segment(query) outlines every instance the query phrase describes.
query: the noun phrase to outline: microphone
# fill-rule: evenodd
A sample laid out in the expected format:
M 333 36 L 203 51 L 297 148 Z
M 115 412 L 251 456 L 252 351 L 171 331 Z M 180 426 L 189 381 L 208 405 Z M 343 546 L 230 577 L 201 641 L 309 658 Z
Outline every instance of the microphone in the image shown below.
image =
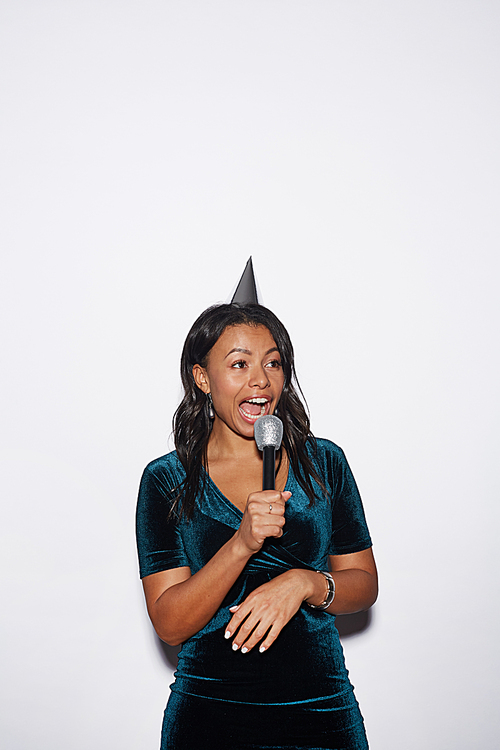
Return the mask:
M 273 415 L 265 415 L 258 418 L 254 425 L 254 436 L 258 449 L 263 452 L 263 490 L 275 490 L 275 453 L 280 447 L 283 435 L 283 425 L 280 419 Z

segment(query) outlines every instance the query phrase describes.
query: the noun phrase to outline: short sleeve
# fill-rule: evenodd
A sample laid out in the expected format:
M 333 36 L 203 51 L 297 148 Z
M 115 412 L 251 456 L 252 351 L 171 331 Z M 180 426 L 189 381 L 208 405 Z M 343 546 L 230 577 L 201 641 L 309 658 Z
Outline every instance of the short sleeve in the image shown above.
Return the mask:
M 136 517 L 136 533 L 140 574 L 141 578 L 156 572 L 190 565 L 184 547 L 179 522 L 175 513 L 170 513 L 178 481 L 158 459 L 146 467 L 140 483 Z
M 327 473 L 332 494 L 332 535 L 328 554 L 333 555 L 354 553 L 369 548 L 372 544 L 359 491 L 344 453 L 341 448 L 330 442 Z

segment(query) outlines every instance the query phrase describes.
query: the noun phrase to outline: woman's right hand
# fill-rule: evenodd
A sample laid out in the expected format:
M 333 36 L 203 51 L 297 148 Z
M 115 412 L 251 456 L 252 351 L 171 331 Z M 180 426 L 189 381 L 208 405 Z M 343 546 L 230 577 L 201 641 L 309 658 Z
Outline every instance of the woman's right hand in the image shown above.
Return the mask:
M 288 491 L 265 490 L 259 492 L 251 493 L 248 497 L 246 506 L 241 523 L 236 535 L 239 540 L 248 550 L 252 554 L 257 553 L 261 548 L 266 538 L 271 537 L 280 538 L 283 534 L 283 527 L 285 523 L 285 505 L 292 493 Z

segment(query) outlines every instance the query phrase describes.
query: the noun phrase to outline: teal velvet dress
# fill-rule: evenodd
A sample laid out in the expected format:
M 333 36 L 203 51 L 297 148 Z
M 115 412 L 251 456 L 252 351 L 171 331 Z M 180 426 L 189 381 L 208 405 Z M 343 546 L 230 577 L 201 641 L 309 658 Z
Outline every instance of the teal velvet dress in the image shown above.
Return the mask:
M 328 556 L 353 553 L 372 546 L 357 486 L 342 450 L 330 441 L 318 439 L 316 449 L 311 445 L 307 448 L 329 493 L 327 498 L 316 484 L 316 501 L 312 508 L 290 467 L 285 489 L 293 493 L 286 506 L 286 522 L 281 539 L 267 540 L 261 550 L 251 558 L 210 622 L 182 645 L 163 724 L 161 750 L 365 750 L 368 746 L 362 717 L 348 677 L 334 615 L 302 605 L 268 651 L 261 654 L 256 648 L 245 654 L 233 650 L 223 635 L 231 616 L 228 608 L 243 601 L 254 588 L 292 568 L 327 570 Z M 240 525 L 242 514 L 218 489 L 208 476 L 197 500 L 194 517 L 189 521 L 168 517 L 175 489 L 186 475 L 174 451 L 148 464 L 141 480 L 137 512 L 137 538 L 141 578 L 152 573 L 188 565 L 194 575 L 231 537 Z

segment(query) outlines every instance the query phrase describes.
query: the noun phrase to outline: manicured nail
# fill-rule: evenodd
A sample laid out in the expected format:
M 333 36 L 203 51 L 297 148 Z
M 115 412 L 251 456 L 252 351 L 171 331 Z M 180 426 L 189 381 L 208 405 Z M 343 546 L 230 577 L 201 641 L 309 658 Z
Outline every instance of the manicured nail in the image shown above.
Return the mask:
M 231 611 L 236 611 L 239 607 L 239 605 L 235 605 L 231 607 L 228 609 Z
M 229 639 L 231 637 L 232 633 L 228 630 L 227 630 L 224 635 L 225 639 Z
M 248 652 L 248 648 L 244 646 L 243 646 L 241 650 L 241 653 L 246 653 Z
M 235 643 L 232 644 L 232 648 L 234 651 L 238 650 L 239 646 Z
M 265 652 L 266 651 L 266 647 L 264 646 L 260 646 L 259 651 L 261 653 Z

